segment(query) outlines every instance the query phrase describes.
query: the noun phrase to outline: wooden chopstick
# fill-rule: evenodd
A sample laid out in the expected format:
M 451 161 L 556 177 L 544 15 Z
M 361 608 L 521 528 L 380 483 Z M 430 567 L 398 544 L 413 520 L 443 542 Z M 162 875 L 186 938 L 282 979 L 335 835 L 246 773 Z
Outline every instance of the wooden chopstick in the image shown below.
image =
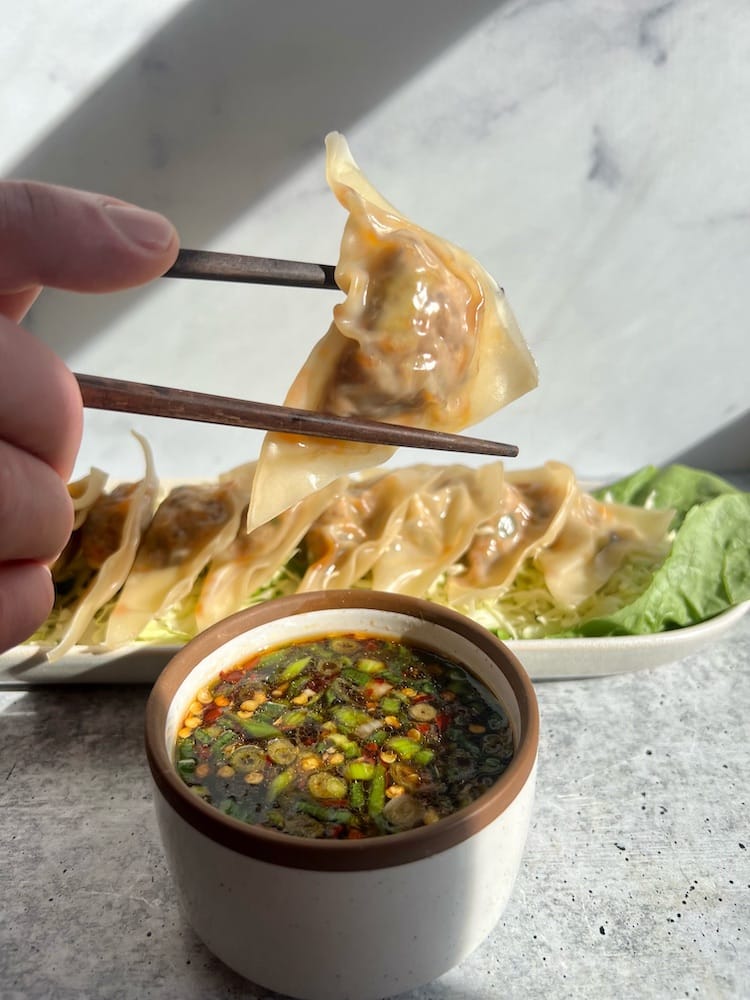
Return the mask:
M 334 275 L 335 266 L 277 259 L 190 249 L 181 249 L 174 265 L 162 276 L 172 278 L 187 278 L 301 287 L 321 288 L 338 290 Z
M 188 420 L 375 444 L 504 457 L 517 457 L 517 446 L 482 439 L 363 419 L 357 419 L 222 396 L 83 374 L 76 374 L 85 407 L 90 408 Z

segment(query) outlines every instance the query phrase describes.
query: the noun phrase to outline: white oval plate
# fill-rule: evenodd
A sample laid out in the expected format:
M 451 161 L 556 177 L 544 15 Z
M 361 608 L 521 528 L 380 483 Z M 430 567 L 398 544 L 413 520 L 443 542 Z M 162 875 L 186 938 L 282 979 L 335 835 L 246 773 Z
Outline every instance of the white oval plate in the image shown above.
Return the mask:
M 506 643 L 518 657 L 534 681 L 598 677 L 650 668 L 677 661 L 719 640 L 736 624 L 750 607 L 749 601 L 700 624 L 650 635 L 586 638 L 510 640 Z M 20 646 L 0 655 L 0 686 L 16 686 L 28 684 L 71 683 L 135 684 L 152 683 L 179 647 L 135 644 L 118 651 L 98 651 L 78 646 L 60 660 L 49 664 L 42 649 L 29 645 Z

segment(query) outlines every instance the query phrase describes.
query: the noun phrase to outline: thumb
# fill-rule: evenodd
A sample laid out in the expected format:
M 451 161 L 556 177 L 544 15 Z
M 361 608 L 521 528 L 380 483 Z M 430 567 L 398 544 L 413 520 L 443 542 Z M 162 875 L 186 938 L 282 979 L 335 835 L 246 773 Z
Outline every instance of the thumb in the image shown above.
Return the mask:
M 0 182 L 0 295 L 12 297 L 19 293 L 29 296 L 34 288 L 45 286 L 84 292 L 103 292 L 119 290 L 144 283 L 164 273 L 174 263 L 179 247 L 178 235 L 172 224 L 162 216 L 110 197 L 47 184 L 19 181 Z

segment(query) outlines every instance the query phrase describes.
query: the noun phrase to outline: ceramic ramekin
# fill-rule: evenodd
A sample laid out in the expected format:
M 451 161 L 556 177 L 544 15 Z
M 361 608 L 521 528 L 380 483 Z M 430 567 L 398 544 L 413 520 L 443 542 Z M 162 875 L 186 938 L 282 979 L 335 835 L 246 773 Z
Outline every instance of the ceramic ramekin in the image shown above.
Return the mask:
M 362 590 L 295 595 L 258 605 L 216 624 L 184 647 L 166 667 L 153 688 L 146 711 L 146 749 L 153 780 L 157 817 L 165 852 L 186 917 L 206 946 L 231 968 L 258 985 L 303 1000 L 377 1000 L 423 985 L 452 968 L 478 946 L 495 925 L 509 898 L 523 853 L 533 800 L 538 740 L 538 708 L 532 684 L 517 659 L 486 630 L 461 615 L 425 601 Z M 346 841 L 303 839 L 238 822 L 192 795 L 173 765 L 176 733 L 196 692 L 218 673 L 267 648 L 311 636 L 349 631 L 404 638 L 457 659 L 502 702 L 513 726 L 515 751 L 511 764 L 495 784 L 471 804 L 435 824 L 388 836 Z

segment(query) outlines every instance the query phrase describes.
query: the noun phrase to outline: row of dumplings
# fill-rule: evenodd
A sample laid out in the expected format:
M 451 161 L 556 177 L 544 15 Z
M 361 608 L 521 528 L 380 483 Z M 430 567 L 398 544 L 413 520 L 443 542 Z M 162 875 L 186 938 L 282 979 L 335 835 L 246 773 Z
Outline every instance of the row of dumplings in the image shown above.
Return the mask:
M 210 482 L 180 484 L 163 493 L 147 441 L 137 436 L 144 451 L 146 468 L 143 480 L 107 488 L 107 476 L 97 470 L 70 486 L 76 510 L 75 531 L 53 569 L 57 595 L 53 615 L 36 639 L 51 647 L 49 658 L 55 659 L 77 644 L 118 648 L 142 637 L 145 629 L 192 594 L 190 632 L 197 632 L 258 599 L 281 571 L 294 559 L 297 592 L 358 586 L 427 597 L 440 580 L 442 599 L 462 611 L 505 594 L 528 559 L 541 571 L 552 599 L 563 607 L 575 607 L 601 588 L 633 550 L 666 555 L 671 512 L 600 502 L 581 489 L 571 468 L 554 461 L 534 470 L 508 472 L 499 461 L 476 467 L 422 464 L 341 478 L 301 499 L 266 523 L 248 531 L 247 514 L 257 463 L 248 463 Z

